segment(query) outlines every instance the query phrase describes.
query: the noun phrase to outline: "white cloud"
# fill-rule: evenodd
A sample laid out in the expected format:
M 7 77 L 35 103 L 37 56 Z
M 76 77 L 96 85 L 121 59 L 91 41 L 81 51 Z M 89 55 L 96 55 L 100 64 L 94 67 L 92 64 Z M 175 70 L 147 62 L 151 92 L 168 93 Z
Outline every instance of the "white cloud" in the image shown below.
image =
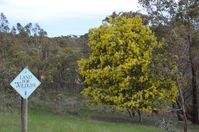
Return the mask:
M 53 19 L 61 17 L 94 17 L 97 15 L 109 15 L 114 11 L 128 11 L 137 9 L 138 3 L 137 5 L 137 0 L 5 0 L 4 4 L 1 4 L 0 7 L 1 11 L 5 13 L 7 15 L 12 17 L 25 19 L 28 20 L 46 20 Z

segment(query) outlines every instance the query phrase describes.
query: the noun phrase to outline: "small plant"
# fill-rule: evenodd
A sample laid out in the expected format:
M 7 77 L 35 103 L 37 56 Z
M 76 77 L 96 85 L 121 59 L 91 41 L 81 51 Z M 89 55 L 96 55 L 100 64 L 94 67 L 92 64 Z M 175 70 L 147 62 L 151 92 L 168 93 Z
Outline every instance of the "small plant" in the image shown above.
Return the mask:
M 177 131 L 175 127 L 175 126 L 177 124 L 172 121 L 168 119 L 165 119 L 163 116 L 163 119 L 159 121 L 158 126 L 161 128 L 162 132 L 176 132 Z

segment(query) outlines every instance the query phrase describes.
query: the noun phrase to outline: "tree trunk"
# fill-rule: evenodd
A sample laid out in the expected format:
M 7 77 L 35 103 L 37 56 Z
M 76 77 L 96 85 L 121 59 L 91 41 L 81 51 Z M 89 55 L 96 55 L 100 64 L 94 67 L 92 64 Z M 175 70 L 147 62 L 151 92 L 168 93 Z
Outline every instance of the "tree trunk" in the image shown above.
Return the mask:
M 130 118 L 133 119 L 132 113 L 129 111 L 131 110 L 127 110 Z
M 178 120 L 181 121 L 183 121 L 182 112 L 181 110 L 177 110 L 176 112 Z M 176 103 L 177 106 L 176 109 L 181 109 L 181 104 L 179 98 L 179 96 Z M 175 109 L 175 108 L 174 107 L 174 109 Z
M 195 124 L 199 124 L 199 120 L 198 107 L 198 92 L 196 78 L 196 72 L 193 66 L 193 63 L 191 67 L 192 73 L 192 97 L 193 95 L 192 104 L 192 123 Z
M 144 123 L 143 122 L 141 113 L 138 109 L 137 113 L 138 111 L 139 121 L 140 123 Z
M 184 124 L 184 132 L 187 132 L 187 118 L 186 114 L 185 103 L 182 91 L 178 86 L 179 94 L 180 94 L 181 106 L 183 118 Z
M 188 41 L 189 45 L 189 59 L 191 67 L 191 74 L 192 74 L 191 78 L 192 94 L 192 111 L 191 109 L 192 123 L 195 124 L 199 124 L 199 120 L 198 105 L 198 92 L 197 85 L 196 76 L 196 72 L 194 68 L 194 65 L 193 58 L 191 50 L 192 44 L 192 34 L 190 30 L 189 32 L 188 39 L 189 43 Z
M 133 119 L 135 115 L 135 111 L 132 109 L 126 111 L 128 112 L 130 118 Z

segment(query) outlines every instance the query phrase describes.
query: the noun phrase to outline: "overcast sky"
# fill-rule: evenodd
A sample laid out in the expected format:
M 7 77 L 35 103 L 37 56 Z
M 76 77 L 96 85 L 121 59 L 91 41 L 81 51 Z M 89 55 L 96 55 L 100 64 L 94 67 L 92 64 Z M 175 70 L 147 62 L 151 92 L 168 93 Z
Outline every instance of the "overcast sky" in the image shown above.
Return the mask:
M 27 24 L 28 22 L 37 23 L 48 32 L 48 36 L 52 37 L 53 36 L 69 35 L 71 34 L 78 35 L 82 35 L 88 32 L 89 28 L 98 27 L 103 19 L 107 16 L 111 15 L 115 11 L 119 12 L 122 11 L 134 11 L 138 10 L 137 0 L 0 0 L 0 12 L 4 13 L 9 21 L 10 25 L 16 25 L 17 22 L 19 22 L 23 25 Z

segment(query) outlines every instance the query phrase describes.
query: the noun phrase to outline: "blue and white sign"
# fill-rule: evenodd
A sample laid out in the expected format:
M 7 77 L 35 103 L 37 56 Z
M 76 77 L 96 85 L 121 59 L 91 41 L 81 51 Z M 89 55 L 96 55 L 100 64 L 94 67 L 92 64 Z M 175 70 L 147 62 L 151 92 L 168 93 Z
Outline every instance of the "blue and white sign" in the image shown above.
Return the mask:
M 34 91 L 41 83 L 29 70 L 28 68 L 24 68 L 18 75 L 10 84 L 24 99 L 27 99 Z

